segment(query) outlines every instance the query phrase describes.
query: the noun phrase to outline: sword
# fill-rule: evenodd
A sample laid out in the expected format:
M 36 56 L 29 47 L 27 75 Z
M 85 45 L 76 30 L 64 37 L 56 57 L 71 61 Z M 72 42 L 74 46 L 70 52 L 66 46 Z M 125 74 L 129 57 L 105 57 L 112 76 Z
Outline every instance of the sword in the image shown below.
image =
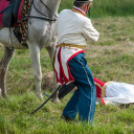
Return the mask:
M 51 98 L 61 87 L 61 85 L 57 87 L 47 99 L 38 107 L 33 111 L 30 113 L 33 114 L 36 112 L 48 102 Z

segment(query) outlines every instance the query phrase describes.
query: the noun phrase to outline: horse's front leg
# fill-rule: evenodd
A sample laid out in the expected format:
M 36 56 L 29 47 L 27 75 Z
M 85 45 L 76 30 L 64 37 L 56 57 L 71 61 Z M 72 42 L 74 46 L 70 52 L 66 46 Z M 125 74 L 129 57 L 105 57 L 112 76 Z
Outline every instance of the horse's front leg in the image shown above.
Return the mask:
M 7 98 L 6 89 L 6 73 L 8 69 L 9 64 L 14 54 L 14 49 L 10 49 L 6 47 L 5 48 L 4 54 L 1 61 L 0 62 L 0 90 L 2 91 L 0 91 L 3 97 Z
M 36 43 L 34 43 L 28 42 L 29 49 L 30 53 L 30 57 L 32 62 L 33 71 L 36 87 L 36 94 L 38 98 L 42 100 L 43 99 L 41 91 L 41 86 L 42 78 L 42 74 L 40 60 L 40 48 L 38 44 Z
M 53 57 L 55 49 L 55 45 L 52 45 L 46 48 L 48 50 L 49 56 L 51 60 L 52 64 L 53 64 Z M 53 94 L 52 101 L 55 102 L 59 102 L 59 98 L 58 97 L 59 92 L 58 90 L 54 96 Z M 54 80 L 53 87 L 53 92 L 57 86 L 56 77 L 54 72 L 54 78 L 53 82 Z

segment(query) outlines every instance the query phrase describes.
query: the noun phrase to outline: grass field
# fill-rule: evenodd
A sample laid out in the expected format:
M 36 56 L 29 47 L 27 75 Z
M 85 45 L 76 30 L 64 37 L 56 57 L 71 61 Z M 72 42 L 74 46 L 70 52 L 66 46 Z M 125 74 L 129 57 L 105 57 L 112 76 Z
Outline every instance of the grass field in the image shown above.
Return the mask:
M 31 116 L 29 113 L 41 103 L 35 96 L 35 86 L 33 78 L 31 63 L 28 50 L 16 50 L 16 54 L 10 65 L 9 70 L 7 74 L 7 92 L 11 101 L 9 102 L 4 99 L 0 98 L 0 133 L 3 134 L 7 133 L 8 134 L 65 134 L 93 134 L 91 133 L 102 134 L 112 133 L 117 134 L 127 134 L 134 133 L 134 106 L 132 105 L 128 108 L 116 106 L 96 106 L 95 117 L 94 122 L 92 126 L 85 124 L 76 124 L 72 122 L 68 124 L 60 119 L 60 116 L 64 107 L 66 103 L 69 99 L 72 94 L 70 94 L 67 96 L 57 105 L 50 102 L 34 115 Z M 91 19 L 95 27 L 100 33 L 100 38 L 98 42 L 94 44 L 88 44 L 88 47 L 86 49 L 86 56 L 88 63 L 89 67 L 93 73 L 94 77 L 106 82 L 107 81 L 112 80 L 124 82 L 134 84 L 134 65 L 133 61 L 134 57 L 134 17 L 108 17 L 104 18 L 97 18 Z M 46 72 L 52 71 L 52 67 L 45 47 L 41 52 L 41 58 L 42 70 L 44 76 Z M 2 57 L 4 48 L 0 46 L 0 58 Z
M 7 79 L 6 83 L 7 87 L 7 92 L 11 101 L 8 101 L 0 97 L 0 134 L 134 134 L 134 105 L 130 105 L 127 109 L 124 105 L 124 107 L 108 105 L 106 106 L 102 106 L 100 105 L 96 106 L 95 116 L 93 125 L 91 126 L 85 123 L 75 123 L 73 122 L 67 123 L 60 119 L 60 117 L 65 106 L 72 94 L 68 94 L 59 104 L 55 104 L 50 101 L 41 109 L 33 115 L 29 113 L 42 103 L 35 97 L 35 86 L 33 76 L 32 68 L 28 50 L 16 50 L 16 53 L 10 65 L 9 70 L 7 74 Z M 88 65 L 92 72 L 94 77 L 106 82 L 107 81 L 112 81 L 110 80 L 124 82 L 134 84 L 134 29 L 134 18 L 131 14 L 124 17 L 115 16 L 111 17 L 106 15 L 105 17 L 93 18 L 92 22 L 94 26 L 100 33 L 100 37 L 99 41 L 93 44 L 88 44 L 86 51 L 86 58 L 88 62 Z M 46 49 L 44 48 L 41 52 L 41 62 L 43 77 L 47 72 L 52 71 L 52 66 Z M 70 5 L 69 1 L 62 0 L 60 10 L 64 8 L 68 4 L 68 8 Z M 4 48 L 0 45 L 0 60 L 2 57 Z M 117 3 L 118 1 L 113 0 L 113 3 Z M 131 3 L 133 6 L 133 1 Z M 99 4 L 100 0 L 98 0 Z M 104 2 L 108 5 L 108 3 Z M 46 92 L 50 93 L 49 91 Z

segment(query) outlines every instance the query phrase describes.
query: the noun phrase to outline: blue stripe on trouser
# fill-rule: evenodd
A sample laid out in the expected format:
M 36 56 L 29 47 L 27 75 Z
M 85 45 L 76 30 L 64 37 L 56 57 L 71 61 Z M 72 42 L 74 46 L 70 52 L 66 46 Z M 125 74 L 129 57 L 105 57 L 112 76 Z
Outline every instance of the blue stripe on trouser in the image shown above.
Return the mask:
M 78 112 L 79 114 L 79 119 L 83 121 L 87 121 L 91 123 L 93 122 L 95 108 L 96 96 L 96 89 L 94 83 L 92 74 L 90 70 L 87 65 L 87 61 L 85 59 L 85 54 L 83 53 L 81 53 L 79 54 L 69 61 L 68 65 L 72 75 L 75 80 L 75 84 L 77 85 L 78 89 L 79 90 L 76 90 L 71 98 L 67 104 L 64 110 L 62 115 L 68 116 L 69 117 L 73 119 L 75 119 Z

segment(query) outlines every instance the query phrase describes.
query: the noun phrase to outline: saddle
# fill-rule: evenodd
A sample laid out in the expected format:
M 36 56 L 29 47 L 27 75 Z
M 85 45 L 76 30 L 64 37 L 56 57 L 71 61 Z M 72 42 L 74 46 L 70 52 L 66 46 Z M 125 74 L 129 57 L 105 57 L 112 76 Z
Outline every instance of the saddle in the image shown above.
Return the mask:
M 0 10 L 0 14 L 4 14 L 2 16 L 2 22 L 5 27 L 11 27 L 12 26 L 17 22 L 18 18 L 18 12 L 20 5 L 20 4 L 22 0 L 3 0 L 3 4 L 5 1 L 5 3 L 9 2 L 8 6 L 4 9 L 1 11 Z

